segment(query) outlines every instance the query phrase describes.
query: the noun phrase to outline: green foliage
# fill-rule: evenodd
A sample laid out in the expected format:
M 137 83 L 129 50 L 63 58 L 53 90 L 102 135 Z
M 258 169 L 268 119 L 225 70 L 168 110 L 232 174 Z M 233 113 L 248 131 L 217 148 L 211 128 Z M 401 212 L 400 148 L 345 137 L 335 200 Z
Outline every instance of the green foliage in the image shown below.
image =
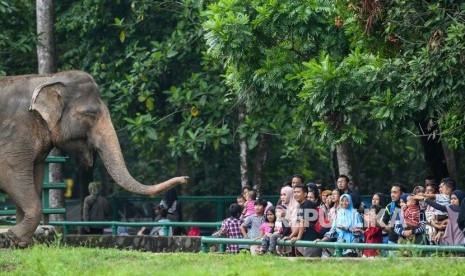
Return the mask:
M 366 137 L 366 130 L 360 127 L 370 119 L 368 100 L 370 96 L 380 88 L 378 77 L 382 64 L 382 60 L 370 54 L 362 54 L 358 47 L 340 62 L 331 59 L 328 54 L 321 54 L 319 58 L 304 64 L 306 69 L 296 76 L 304 84 L 299 96 L 304 104 L 300 107 L 301 117 L 312 119 L 312 125 L 320 134 L 320 140 L 327 143 L 331 146 L 349 139 L 357 143 L 363 143 Z M 338 117 L 342 117 L 343 123 L 339 121 Z
M 105 26 L 104 46 L 98 41 L 81 45 L 82 50 L 70 49 L 67 53 L 71 59 L 80 59 L 83 53 L 96 53 L 92 56 L 83 57 L 100 61 L 93 64 L 86 65 L 101 85 L 104 97 L 109 104 L 117 126 L 127 127 L 134 143 L 142 147 L 148 143 L 161 147 L 167 144 L 171 150 L 170 155 L 179 157 L 186 153 L 196 159 L 206 146 L 218 149 L 220 145 L 231 143 L 228 114 L 233 102 L 219 82 L 219 75 L 216 68 L 220 68 L 217 61 L 203 57 L 200 23 L 198 17 L 201 6 L 198 1 L 187 1 L 177 3 L 169 3 L 161 1 L 120 1 L 117 5 L 107 5 L 106 1 L 85 1 L 84 5 L 78 4 L 72 6 L 68 13 L 84 15 L 71 19 L 79 22 L 67 22 L 70 18 L 63 17 L 62 26 L 77 26 L 85 24 L 81 31 L 81 38 L 88 38 Z M 98 18 L 94 18 L 93 12 L 101 14 Z M 158 29 L 154 33 L 153 25 Z M 111 11 L 104 8 L 111 6 Z
M 31 1 L 21 0 L 16 0 L 12 1 L 0 1 L 0 75 L 14 75 L 37 72 L 36 46 L 37 41 L 35 33 L 35 5 Z
M 457 118 L 464 118 L 465 110 L 462 104 L 465 96 L 462 92 L 465 87 L 464 74 L 464 46 L 462 42 L 465 37 L 464 5 L 460 5 L 461 1 L 422 2 L 396 0 L 385 3 L 386 14 L 380 18 L 382 26 L 390 41 L 398 44 L 397 55 L 387 64 L 388 80 L 394 84 L 389 93 L 377 95 L 372 102 L 375 106 L 375 117 L 385 123 L 390 122 L 398 128 L 402 128 L 406 121 L 414 121 L 426 119 L 430 119 L 439 124 L 441 137 L 453 147 L 463 147 L 461 131 L 463 123 Z
M 299 83 L 288 77 L 300 71 L 302 61 L 318 52 L 322 45 L 331 44 L 332 40 L 323 34 L 327 31 L 324 17 L 331 12 L 331 4 L 327 1 L 293 1 L 289 2 L 275 1 L 236 1 L 224 0 L 210 5 L 205 13 L 207 19 L 203 25 L 206 30 L 205 38 L 211 54 L 223 60 L 227 66 L 226 75 L 226 82 L 238 95 L 239 99 L 247 105 L 247 118 L 244 126 L 239 126 L 240 135 L 249 137 L 249 147 L 254 148 L 259 133 L 271 133 L 279 140 L 297 136 L 293 131 L 292 124 L 286 117 L 293 113 L 293 106 L 295 106 Z

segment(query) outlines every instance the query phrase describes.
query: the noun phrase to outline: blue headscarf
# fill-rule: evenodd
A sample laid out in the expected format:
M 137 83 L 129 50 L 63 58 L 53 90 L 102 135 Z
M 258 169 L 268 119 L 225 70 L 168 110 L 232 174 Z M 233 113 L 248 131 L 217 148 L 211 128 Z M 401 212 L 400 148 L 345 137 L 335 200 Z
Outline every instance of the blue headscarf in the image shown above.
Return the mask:
M 355 238 L 354 234 L 348 230 L 344 230 L 337 227 L 338 226 L 343 226 L 348 229 L 358 228 L 362 228 L 363 224 L 360 216 L 353 206 L 352 197 L 348 194 L 343 194 L 340 198 L 340 203 L 346 197 L 349 203 L 347 209 L 343 209 L 339 203 L 339 208 L 337 212 L 336 217 L 333 222 L 332 229 L 336 231 L 336 236 L 338 240 L 342 240 L 347 243 L 353 243 Z

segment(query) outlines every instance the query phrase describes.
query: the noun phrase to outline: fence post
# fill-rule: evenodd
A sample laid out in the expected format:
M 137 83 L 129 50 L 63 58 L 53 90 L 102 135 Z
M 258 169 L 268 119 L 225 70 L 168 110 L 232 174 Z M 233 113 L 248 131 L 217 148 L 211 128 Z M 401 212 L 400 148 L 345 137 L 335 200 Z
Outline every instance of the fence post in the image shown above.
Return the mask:
M 118 228 L 117 222 L 116 224 L 114 220 L 112 223 L 112 235 L 117 235 L 117 226 Z
M 208 251 L 207 245 L 202 241 L 202 238 L 201 240 L 201 252 L 203 253 L 207 253 Z
M 44 223 L 47 224 L 49 223 L 49 214 L 66 214 L 66 208 L 56 208 L 50 209 L 49 194 L 50 196 L 50 189 L 66 189 L 66 183 L 50 183 L 49 168 L 50 163 L 63 163 L 66 161 L 66 157 L 50 156 L 45 159 L 45 165 L 44 180 L 42 192 L 42 211 L 44 219 Z

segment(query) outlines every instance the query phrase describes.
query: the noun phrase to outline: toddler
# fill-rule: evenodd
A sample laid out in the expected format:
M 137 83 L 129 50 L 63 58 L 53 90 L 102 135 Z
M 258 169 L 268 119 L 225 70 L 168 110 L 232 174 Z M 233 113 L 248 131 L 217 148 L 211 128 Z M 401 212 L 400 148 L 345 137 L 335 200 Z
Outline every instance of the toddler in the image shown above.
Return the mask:
M 236 201 L 237 199 L 237 204 L 243 207 L 246 201 L 242 194 L 238 195 Z
M 256 213 L 255 208 L 256 192 L 255 190 L 251 190 L 247 192 L 246 196 L 246 200 L 243 206 L 244 207 L 241 218 L 243 220 L 248 217 Z
M 418 200 L 416 200 L 412 195 L 408 195 L 404 196 L 405 195 L 401 196 L 401 201 L 402 213 L 404 220 L 404 226 L 405 224 L 404 230 L 413 230 L 419 227 L 420 225 L 420 208 Z
M 283 205 L 278 205 L 275 210 L 276 218 L 273 231 L 268 235 L 264 236 L 262 242 L 262 253 L 270 252 L 272 254 L 283 254 L 281 246 L 277 247 L 277 241 L 285 236 L 289 235 L 291 230 L 285 217 L 287 208 Z

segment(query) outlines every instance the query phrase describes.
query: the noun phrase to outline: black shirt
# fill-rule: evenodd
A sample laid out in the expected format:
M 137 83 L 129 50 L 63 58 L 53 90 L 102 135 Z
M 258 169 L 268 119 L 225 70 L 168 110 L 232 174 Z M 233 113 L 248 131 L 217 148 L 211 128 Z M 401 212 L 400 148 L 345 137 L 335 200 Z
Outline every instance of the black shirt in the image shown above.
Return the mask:
M 315 224 L 318 220 L 318 213 L 316 209 L 317 206 L 311 201 L 307 200 L 300 204 L 298 212 L 297 217 L 299 221 L 304 220 L 304 223 L 305 231 L 302 237 L 302 240 L 312 241 L 318 238 L 318 233 L 315 229 Z

